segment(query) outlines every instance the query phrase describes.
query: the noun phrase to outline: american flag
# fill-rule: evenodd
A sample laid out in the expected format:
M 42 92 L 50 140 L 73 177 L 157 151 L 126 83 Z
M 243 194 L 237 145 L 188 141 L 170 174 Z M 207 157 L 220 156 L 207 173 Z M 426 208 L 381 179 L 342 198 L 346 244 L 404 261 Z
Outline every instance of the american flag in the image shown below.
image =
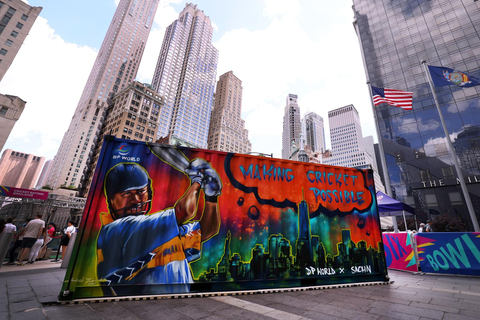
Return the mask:
M 413 93 L 394 89 L 383 88 L 379 88 L 372 86 L 372 93 L 374 105 L 376 106 L 382 103 L 386 103 L 390 105 L 403 108 L 405 110 L 412 110 L 412 105 Z

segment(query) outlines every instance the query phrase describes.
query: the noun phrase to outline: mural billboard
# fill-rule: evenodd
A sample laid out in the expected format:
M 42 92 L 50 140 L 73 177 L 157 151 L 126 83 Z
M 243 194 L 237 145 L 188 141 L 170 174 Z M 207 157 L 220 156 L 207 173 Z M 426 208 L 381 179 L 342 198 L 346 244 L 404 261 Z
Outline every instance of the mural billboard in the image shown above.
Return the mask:
M 387 280 L 385 260 L 376 202 L 372 171 L 321 165 L 277 159 L 130 141 L 107 136 L 103 145 L 61 294 L 60 299 L 70 299 L 134 295 L 174 294 L 178 293 L 245 290 Z
M 438 233 L 434 232 L 432 233 L 421 233 L 416 235 L 417 247 L 420 265 L 422 272 L 433 273 L 473 275 L 480 275 L 480 233 L 476 232 L 458 232 Z
M 387 268 L 416 272 L 418 271 L 416 258 L 414 250 L 415 242 L 414 235 L 410 233 L 383 233 L 383 240 L 386 259 L 386 264 Z

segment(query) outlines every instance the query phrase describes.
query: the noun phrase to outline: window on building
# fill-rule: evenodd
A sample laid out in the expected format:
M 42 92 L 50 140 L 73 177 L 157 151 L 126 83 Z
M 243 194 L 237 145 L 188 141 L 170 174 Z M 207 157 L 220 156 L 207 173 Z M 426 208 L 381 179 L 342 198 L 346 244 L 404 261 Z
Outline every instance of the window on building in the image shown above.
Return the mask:
M 16 26 L 18 29 L 22 29 L 24 25 L 22 23 L 18 22 Z
M 2 106 L 1 108 L 0 106 L 0 114 L 1 116 L 5 116 L 8 109 L 8 108 Z
M 5 48 L 1 48 L 0 51 L 0 55 L 1 55 L 5 56 L 8 51 L 9 50 L 3 49 Z
M 8 39 L 7 39 L 5 43 L 5 45 L 9 46 L 10 48 L 12 46 L 13 42 L 12 40 Z
M 28 17 L 27 15 L 23 14 L 21 18 L 22 20 L 27 21 Z

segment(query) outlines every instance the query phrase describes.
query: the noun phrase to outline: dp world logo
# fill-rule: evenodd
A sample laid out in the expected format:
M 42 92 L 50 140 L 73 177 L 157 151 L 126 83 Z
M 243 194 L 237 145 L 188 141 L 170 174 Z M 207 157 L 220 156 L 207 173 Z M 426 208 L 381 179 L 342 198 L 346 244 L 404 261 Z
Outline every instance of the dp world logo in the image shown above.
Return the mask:
M 127 144 L 123 144 L 116 150 L 114 151 L 119 153 L 117 154 L 123 155 L 121 156 L 125 156 L 129 154 L 131 150 L 130 146 L 127 145 Z

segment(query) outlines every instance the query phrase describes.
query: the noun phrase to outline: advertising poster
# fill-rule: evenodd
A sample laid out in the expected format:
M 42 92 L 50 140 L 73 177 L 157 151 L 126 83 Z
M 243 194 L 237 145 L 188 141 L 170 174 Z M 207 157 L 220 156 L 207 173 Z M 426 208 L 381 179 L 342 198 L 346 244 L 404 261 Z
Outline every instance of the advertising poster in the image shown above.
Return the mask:
M 375 195 L 372 171 L 320 165 L 270 158 L 177 147 L 116 139 L 108 141 L 108 136 L 104 143 L 60 297 L 66 299 L 136 295 L 175 294 L 179 293 L 246 290 L 386 280 L 386 268 Z
M 0 185 L 0 196 L 6 197 L 23 198 L 46 200 L 48 197 L 48 192 L 43 191 L 26 189 L 3 186 Z
M 407 271 L 417 272 L 418 271 L 416 259 L 414 252 L 414 242 L 413 235 L 409 233 L 383 233 L 383 240 L 386 259 L 386 264 L 388 268 Z
M 422 272 L 431 273 L 458 274 L 467 275 L 480 275 L 480 233 L 476 232 L 458 232 L 438 233 L 435 232 L 431 233 L 423 233 L 417 234 L 417 247 L 420 264 Z

